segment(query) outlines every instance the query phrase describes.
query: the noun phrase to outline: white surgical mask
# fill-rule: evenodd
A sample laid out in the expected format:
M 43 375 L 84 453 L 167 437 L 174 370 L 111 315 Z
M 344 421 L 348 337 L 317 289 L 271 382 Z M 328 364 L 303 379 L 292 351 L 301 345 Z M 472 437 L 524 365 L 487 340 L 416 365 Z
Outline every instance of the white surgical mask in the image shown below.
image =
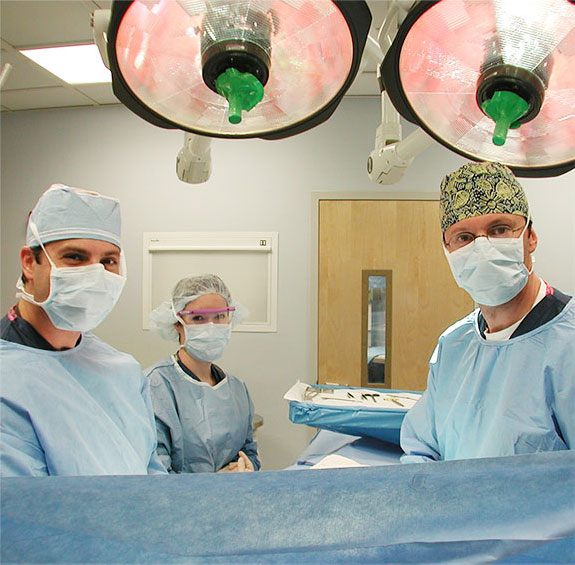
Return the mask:
M 478 237 L 471 243 L 451 253 L 444 248 L 445 253 L 454 277 L 459 287 L 467 291 L 476 303 L 487 306 L 499 306 L 511 300 L 526 286 L 530 273 L 524 263 L 524 254 L 523 235 L 528 224 L 518 238 L 494 238 Z
M 117 302 L 120 296 L 126 281 L 126 276 L 117 274 L 107 271 L 101 263 L 78 267 L 56 267 L 40 241 L 42 247 L 51 266 L 50 277 L 50 292 L 47 298 L 41 302 L 37 302 L 33 296 L 25 290 L 20 278 L 17 283 L 17 287 L 20 291 L 17 296 L 40 307 L 44 310 L 55 327 L 63 330 L 84 332 L 94 329 L 107 317 Z M 121 272 L 126 273 L 122 254 L 121 267 Z
M 185 333 L 185 339 L 184 348 L 188 354 L 197 359 L 208 362 L 213 362 L 221 357 L 225 348 L 229 341 L 231 334 L 231 324 L 215 324 L 210 322 L 205 324 L 195 324 L 183 325 Z

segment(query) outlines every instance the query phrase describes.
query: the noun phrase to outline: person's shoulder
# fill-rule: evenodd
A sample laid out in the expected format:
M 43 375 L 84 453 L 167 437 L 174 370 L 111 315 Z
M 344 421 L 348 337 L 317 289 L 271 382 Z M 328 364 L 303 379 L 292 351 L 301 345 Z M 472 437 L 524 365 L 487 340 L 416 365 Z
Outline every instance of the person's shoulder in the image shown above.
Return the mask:
M 245 382 L 241 379 L 234 375 L 226 373 L 226 378 L 228 381 L 231 387 L 236 389 L 239 390 L 245 391 L 245 392 L 249 397 L 249 393 L 248 388 Z
M 135 360 L 135 358 L 130 354 L 117 349 L 91 332 L 82 333 L 82 342 L 77 350 L 86 352 L 93 351 L 102 351 L 117 357 L 122 358 Z
M 77 354 L 88 359 L 99 359 L 101 363 L 116 367 L 121 367 L 123 372 L 128 369 L 132 370 L 141 375 L 142 373 L 141 365 L 133 355 L 119 350 L 90 332 L 82 334 L 82 342 L 75 349 Z
M 170 381 L 175 373 L 173 360 L 171 357 L 167 357 L 158 362 L 153 365 L 146 368 L 143 373 L 145 377 L 149 379 L 152 385 L 156 385 L 166 381 Z
M 557 302 L 562 305 L 562 308 L 558 309 L 558 312 L 545 326 L 554 331 L 562 331 L 575 332 L 575 298 L 571 297 L 567 295 L 561 294 L 561 296 L 557 298 Z
M 467 335 L 471 332 L 475 332 L 475 327 L 477 320 L 478 310 L 475 310 L 450 326 L 441 334 L 439 339 L 443 342 L 461 339 L 462 337 Z
M 234 384 L 244 386 L 245 388 L 245 382 L 236 376 L 228 373 L 224 373 L 229 382 Z
M 52 352 L 45 350 L 18 343 L 4 339 L 0 339 L 0 350 L 1 360 L 0 362 L 3 367 L 7 367 L 9 363 L 14 362 L 22 366 L 28 362 L 33 362 L 36 360 L 41 363 L 45 362 Z

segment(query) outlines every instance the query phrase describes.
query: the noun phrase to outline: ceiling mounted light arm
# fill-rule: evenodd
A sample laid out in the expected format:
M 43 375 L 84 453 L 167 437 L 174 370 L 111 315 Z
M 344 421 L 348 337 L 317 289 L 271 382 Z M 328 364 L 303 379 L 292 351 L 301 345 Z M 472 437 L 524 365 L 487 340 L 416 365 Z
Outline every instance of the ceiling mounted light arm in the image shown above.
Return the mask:
M 383 58 L 383 54 L 379 42 L 374 33 L 370 32 L 367 39 L 359 71 L 359 75 L 372 67 L 376 69 L 378 68 Z
M 397 32 L 398 25 L 405 17 L 407 13 L 416 1 L 417 0 L 392 0 L 389 4 L 384 20 L 379 30 L 377 39 L 380 46 L 384 53 L 386 53 L 390 46 Z
M 518 2 L 502 0 L 428 0 L 415 3 L 402 22 L 381 66 L 382 82 L 394 105 L 403 117 L 421 127 L 442 145 L 467 158 L 478 161 L 498 161 L 510 167 L 517 176 L 543 177 L 560 175 L 575 168 L 575 90 L 572 85 L 572 73 L 575 57 L 575 3 L 570 0 L 539 0 L 535 2 Z
M 192 184 L 198 184 L 206 182 L 210 178 L 211 172 L 211 138 L 197 135 L 185 132 L 184 137 L 184 144 L 179 153 L 176 162 L 176 170 L 178 178 L 184 182 Z
M 418 129 L 403 140 L 400 116 L 383 87 L 380 75 L 380 69 L 378 64 L 378 81 L 381 92 L 381 123 L 376 130 L 375 147 L 368 157 L 367 168 L 370 180 L 379 184 L 394 184 L 400 180 L 413 159 L 433 143 L 432 139 L 422 131 Z M 378 35 L 378 41 L 384 53 L 388 51 L 398 27 L 400 19 L 406 15 L 402 11 L 402 7 L 409 7 L 413 2 L 395 2 L 391 3 Z M 379 59 L 380 64 L 384 56 Z
M 114 0 L 108 33 L 108 53 L 114 93 L 121 102 L 140 117 L 159 127 L 177 129 L 210 137 L 279 139 L 300 133 L 320 124 L 331 116 L 356 76 L 371 23 L 371 14 L 365 0 L 207 0 L 203 1 Z
M 392 105 L 386 93 L 382 91 L 382 124 L 377 128 L 375 147 L 368 157 L 367 168 L 370 180 L 379 184 L 389 185 L 399 182 L 406 170 L 417 156 L 434 143 L 432 139 L 419 127 L 403 140 L 399 115 Z
M 111 11 L 106 9 L 101 9 L 93 11 L 91 18 L 91 25 L 94 41 L 98 49 L 103 62 L 106 68 L 110 69 L 110 65 L 108 57 L 107 46 L 107 33 L 111 16 Z

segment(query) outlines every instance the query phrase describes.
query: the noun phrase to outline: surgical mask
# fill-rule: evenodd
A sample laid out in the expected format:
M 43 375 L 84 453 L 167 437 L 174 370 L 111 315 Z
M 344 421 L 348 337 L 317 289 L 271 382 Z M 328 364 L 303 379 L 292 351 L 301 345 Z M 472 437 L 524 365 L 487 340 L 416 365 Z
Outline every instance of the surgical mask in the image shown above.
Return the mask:
M 524 255 L 523 236 L 528 223 L 518 238 L 494 238 L 478 237 L 471 243 L 451 253 L 444 247 L 444 251 L 454 277 L 459 287 L 463 288 L 473 299 L 478 304 L 488 306 L 498 306 L 506 303 L 516 296 L 526 285 L 531 272 L 526 267 L 524 263 Z
M 106 270 L 101 263 L 78 267 L 56 267 L 40 241 L 42 247 L 51 266 L 50 279 L 50 292 L 45 301 L 38 302 L 25 289 L 20 278 L 17 283 L 17 287 L 20 291 L 17 296 L 40 307 L 44 310 L 55 327 L 63 330 L 84 332 L 94 329 L 106 318 L 118 301 L 126 281 L 126 276 L 113 273 Z M 121 272 L 125 273 L 124 259 L 121 254 Z
M 193 357 L 202 361 L 212 362 L 220 358 L 231 336 L 231 324 L 215 324 L 211 322 L 204 324 L 195 324 L 183 325 L 185 333 L 185 340 L 184 347 L 187 353 Z

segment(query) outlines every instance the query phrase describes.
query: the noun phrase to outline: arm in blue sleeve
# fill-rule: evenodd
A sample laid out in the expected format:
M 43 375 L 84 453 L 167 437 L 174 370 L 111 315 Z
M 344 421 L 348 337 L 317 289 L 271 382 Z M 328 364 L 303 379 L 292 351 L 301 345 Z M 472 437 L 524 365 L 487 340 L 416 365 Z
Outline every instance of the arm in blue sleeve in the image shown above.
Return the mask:
M 172 461 L 171 454 L 172 452 L 170 428 L 156 416 L 157 446 L 157 455 L 162 464 L 169 473 L 173 473 L 175 472 L 172 467 Z
M 246 392 L 249 403 L 249 424 L 247 436 L 242 451 L 245 453 L 252 463 L 256 471 L 260 470 L 261 464 L 257 449 L 257 443 L 253 437 L 253 425 L 254 407 L 246 386 Z
M 575 357 L 572 353 L 564 356 L 556 374 L 552 376 L 553 402 L 552 407 L 553 415 L 558 431 L 569 449 L 575 449 L 575 419 L 574 415 L 575 409 Z M 567 346 L 573 348 L 572 342 Z
M 150 390 L 150 382 L 148 378 L 144 376 L 144 384 L 142 390 L 142 395 L 144 399 L 148 413 L 153 439 L 151 446 L 147 470 L 148 474 L 164 474 L 169 467 L 165 467 L 165 463 L 161 456 L 157 451 L 158 446 L 154 413 Z
M 0 407 L 1 416 L 0 435 L 0 476 L 45 476 L 49 475 L 44 451 L 38 439 L 32 423 L 26 411 L 9 401 L 3 398 Z
M 401 429 L 401 446 L 405 454 L 401 458 L 401 463 L 418 463 L 441 460 L 441 455 L 436 435 L 435 420 L 435 393 L 436 389 L 435 378 L 435 373 L 437 369 L 440 349 L 439 344 L 432 355 L 428 377 L 427 388 L 419 401 L 408 412 L 403 421 Z

